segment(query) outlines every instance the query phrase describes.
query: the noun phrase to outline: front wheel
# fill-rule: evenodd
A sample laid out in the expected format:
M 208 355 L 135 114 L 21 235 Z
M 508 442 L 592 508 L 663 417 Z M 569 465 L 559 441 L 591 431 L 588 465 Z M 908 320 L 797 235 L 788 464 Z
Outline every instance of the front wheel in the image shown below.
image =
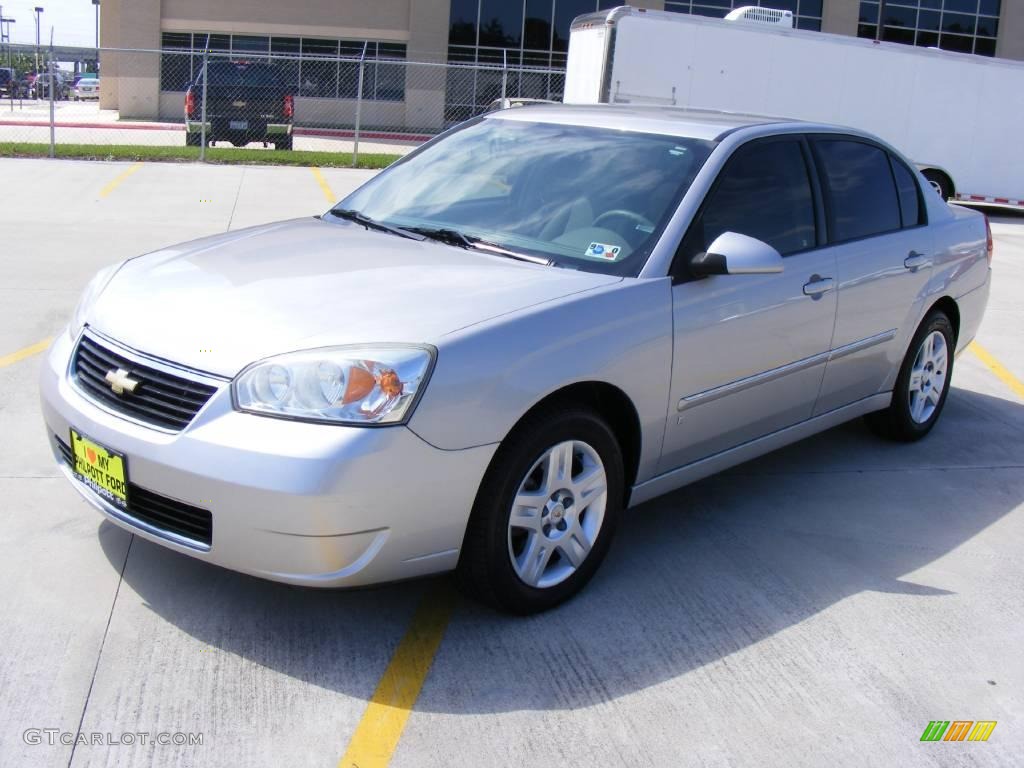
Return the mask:
M 867 415 L 866 421 L 873 431 L 886 438 L 907 442 L 921 439 L 932 429 L 940 416 L 948 394 L 953 367 L 956 338 L 952 324 L 944 312 L 936 310 L 929 314 L 918 329 L 901 366 L 889 408 Z
M 584 408 L 544 409 L 527 418 L 503 442 L 483 479 L 468 525 L 458 567 L 458 580 L 464 591 L 500 609 L 517 614 L 537 613 L 555 606 L 581 590 L 597 570 L 610 545 L 622 507 L 624 475 L 622 454 L 613 432 L 599 416 Z

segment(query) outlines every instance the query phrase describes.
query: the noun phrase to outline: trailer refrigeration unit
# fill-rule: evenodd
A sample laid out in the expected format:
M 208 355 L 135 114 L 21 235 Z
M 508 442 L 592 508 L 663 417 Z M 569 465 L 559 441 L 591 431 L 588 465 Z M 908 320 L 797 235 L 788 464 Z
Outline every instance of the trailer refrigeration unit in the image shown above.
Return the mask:
M 571 28 L 564 102 L 569 103 L 645 103 L 792 118 L 851 126 L 879 135 L 912 158 L 939 193 L 956 200 L 1024 206 L 1024 144 L 1019 135 L 1024 118 L 1024 63 L 795 29 L 788 18 L 738 13 L 728 20 L 622 7 L 576 18 Z

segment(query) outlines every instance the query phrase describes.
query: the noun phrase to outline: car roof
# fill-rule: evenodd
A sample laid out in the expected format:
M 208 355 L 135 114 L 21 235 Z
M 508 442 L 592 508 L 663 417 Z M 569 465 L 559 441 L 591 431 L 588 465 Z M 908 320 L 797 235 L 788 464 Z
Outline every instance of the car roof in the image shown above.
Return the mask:
M 486 119 L 502 119 L 608 128 L 709 140 L 715 140 L 738 129 L 763 125 L 784 124 L 788 127 L 800 126 L 801 122 L 785 118 L 653 105 L 569 105 L 555 104 L 526 105 L 487 114 Z M 806 123 L 809 129 L 818 125 Z

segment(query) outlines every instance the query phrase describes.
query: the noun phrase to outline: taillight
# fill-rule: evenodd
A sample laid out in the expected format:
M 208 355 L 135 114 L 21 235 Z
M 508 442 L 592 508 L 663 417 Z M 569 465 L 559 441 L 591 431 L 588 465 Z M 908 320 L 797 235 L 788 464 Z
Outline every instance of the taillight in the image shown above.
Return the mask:
M 193 117 L 195 110 L 195 99 L 193 91 L 190 89 L 186 92 L 185 99 L 185 112 L 188 117 Z
M 291 94 L 287 94 L 284 96 L 283 115 L 287 118 L 292 118 L 294 113 L 294 99 Z
M 984 215 L 985 221 L 987 242 L 986 243 L 986 254 L 988 262 L 991 267 L 994 253 L 994 241 L 991 226 L 988 217 Z

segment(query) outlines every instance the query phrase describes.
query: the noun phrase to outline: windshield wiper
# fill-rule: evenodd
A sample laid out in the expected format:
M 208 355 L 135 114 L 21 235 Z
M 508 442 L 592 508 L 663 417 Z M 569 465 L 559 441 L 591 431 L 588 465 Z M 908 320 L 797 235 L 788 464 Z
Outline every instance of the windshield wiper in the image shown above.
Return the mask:
M 376 220 L 358 211 L 350 209 L 346 209 L 334 208 L 329 211 L 330 214 L 362 225 L 368 229 L 374 229 L 387 232 L 410 239 L 419 240 L 425 239 L 424 235 L 414 231 L 392 226 Z
M 518 260 L 549 266 L 553 266 L 554 262 L 547 258 L 526 254 L 505 248 L 500 245 L 475 236 L 468 235 L 455 229 L 447 228 L 409 227 L 408 231 L 451 245 L 468 249 L 478 250 Z

